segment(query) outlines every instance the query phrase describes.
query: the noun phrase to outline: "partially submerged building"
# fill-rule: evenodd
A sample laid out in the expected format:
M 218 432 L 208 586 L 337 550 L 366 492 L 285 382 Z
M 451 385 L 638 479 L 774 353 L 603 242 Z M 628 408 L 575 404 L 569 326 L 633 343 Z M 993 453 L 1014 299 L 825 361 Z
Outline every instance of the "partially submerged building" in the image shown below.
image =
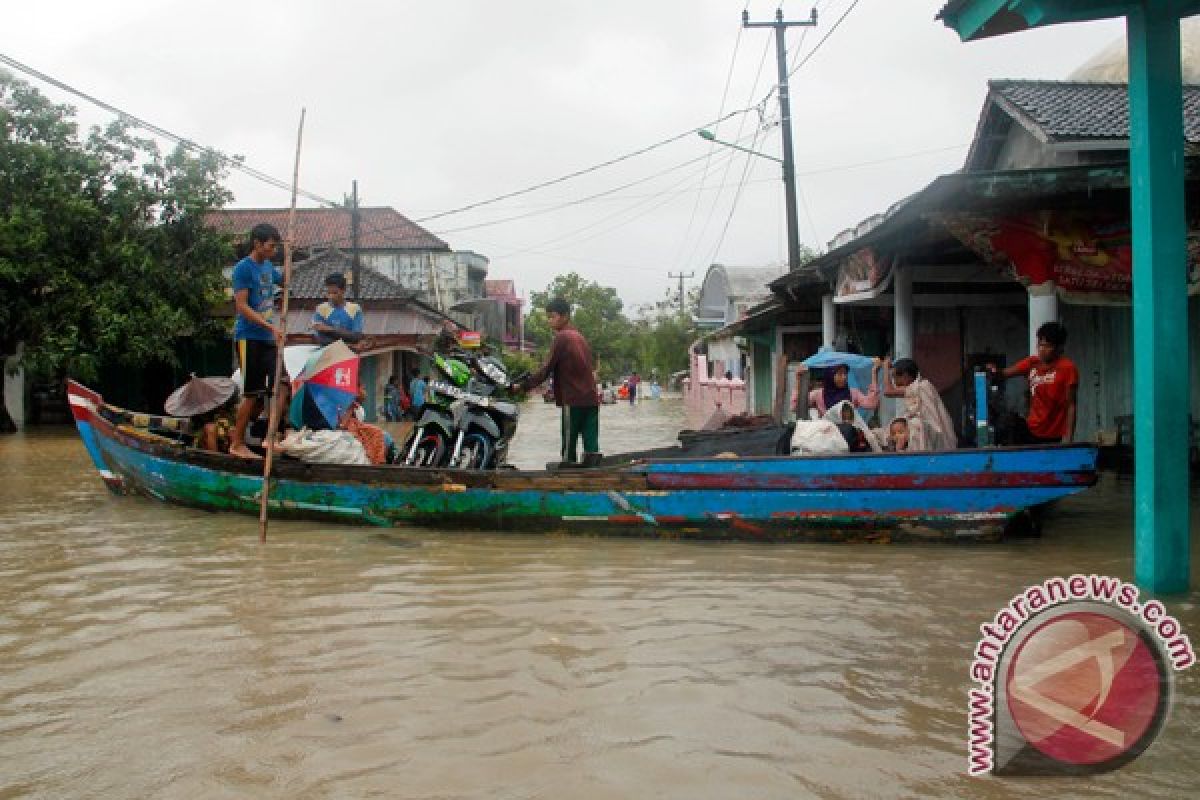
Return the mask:
M 784 331 L 820 330 L 820 344 L 873 354 L 914 357 L 965 431 L 971 432 L 970 375 L 983 362 L 1013 363 L 1033 351 L 1038 326 L 1059 319 L 1070 331 L 1066 350 L 1080 370 L 1076 436 L 1085 440 L 1116 431 L 1132 413 L 1131 269 L 1127 94 L 1124 84 L 1035 81 L 993 81 L 963 171 L 944 176 L 834 239 L 828 250 L 804 268 L 772 281 L 773 302 L 703 338 L 700 349 L 732 341 L 747 358 L 747 409 L 785 415 L 798 354 L 787 350 Z M 1192 338 L 1200 334 L 1196 295 L 1200 288 L 1200 154 L 1186 161 Z M 1200 85 L 1185 88 L 1184 109 L 1189 154 L 1200 145 Z M 1200 420 L 1200 361 L 1178 364 L 1182 380 L 1192 381 L 1192 417 Z M 1020 407 L 1024 386 L 1016 379 L 1007 386 L 1010 405 Z

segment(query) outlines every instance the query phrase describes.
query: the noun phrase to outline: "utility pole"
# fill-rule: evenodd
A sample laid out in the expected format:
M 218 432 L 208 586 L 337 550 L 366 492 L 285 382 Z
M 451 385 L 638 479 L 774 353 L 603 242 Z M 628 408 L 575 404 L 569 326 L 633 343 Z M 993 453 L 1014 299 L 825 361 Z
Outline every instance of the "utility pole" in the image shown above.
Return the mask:
M 685 297 L 684 280 L 694 277 L 694 272 L 690 272 L 685 275 L 681 272 L 680 274 L 676 275 L 669 272 L 667 277 L 670 279 L 678 278 L 679 282 L 679 300 L 680 312 L 681 314 L 685 313 Z
M 359 209 L 357 180 L 353 180 L 352 188 L 351 231 L 352 241 L 352 288 L 351 297 L 356 301 L 360 299 L 360 265 L 359 242 L 359 232 L 360 214 Z
M 817 13 L 814 7 L 808 21 L 784 21 L 782 9 L 777 9 L 774 22 L 750 22 L 748 11 L 742 11 L 743 28 L 767 27 L 774 28 L 777 59 L 779 100 L 783 141 L 783 178 L 785 185 L 785 196 L 787 221 L 789 270 L 796 270 L 800 265 L 800 249 L 796 201 L 795 172 L 786 52 L 785 34 L 788 27 L 815 27 L 817 23 Z

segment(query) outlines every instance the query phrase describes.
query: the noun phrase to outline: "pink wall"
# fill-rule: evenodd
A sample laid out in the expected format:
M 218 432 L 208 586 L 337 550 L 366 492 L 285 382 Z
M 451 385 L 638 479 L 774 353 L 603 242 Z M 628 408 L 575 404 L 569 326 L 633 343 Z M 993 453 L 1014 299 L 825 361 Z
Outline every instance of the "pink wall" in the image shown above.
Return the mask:
M 747 395 L 745 382 L 739 379 L 709 378 L 707 357 L 693 353 L 691 357 L 690 374 L 684 383 L 683 392 L 689 424 L 696 426 L 702 425 L 719 408 L 730 416 L 746 412 L 747 405 Z M 723 368 L 718 372 L 716 368 L 723 365 L 714 364 L 714 375 L 724 375 Z

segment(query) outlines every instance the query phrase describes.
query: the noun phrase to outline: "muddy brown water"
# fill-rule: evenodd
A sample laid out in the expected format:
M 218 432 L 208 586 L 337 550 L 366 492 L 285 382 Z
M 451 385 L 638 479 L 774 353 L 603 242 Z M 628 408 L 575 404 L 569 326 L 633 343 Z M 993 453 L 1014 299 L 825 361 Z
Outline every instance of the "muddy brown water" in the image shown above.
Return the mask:
M 297 522 L 273 522 L 269 544 L 258 546 L 254 518 L 171 508 L 150 500 L 109 496 L 71 429 L 57 427 L 0 438 L 0 798 L 514 797 L 582 798 L 1197 797 L 1200 791 L 1200 666 L 1177 676 L 1175 705 L 1163 734 L 1141 758 L 1118 772 L 1089 779 L 976 780 L 965 777 L 965 705 L 968 663 L 981 624 L 1024 585 L 1078 571 L 1132 577 L 1131 484 L 1113 479 L 1058 506 L 1043 538 L 991 546 L 757 545 L 359 528 Z M 607 452 L 668 444 L 683 417 L 678 401 L 603 408 L 600 439 Z M 558 426 L 553 407 L 527 406 L 515 452 L 529 466 L 555 459 Z M 1193 639 L 1200 639 L 1200 594 L 1166 599 Z

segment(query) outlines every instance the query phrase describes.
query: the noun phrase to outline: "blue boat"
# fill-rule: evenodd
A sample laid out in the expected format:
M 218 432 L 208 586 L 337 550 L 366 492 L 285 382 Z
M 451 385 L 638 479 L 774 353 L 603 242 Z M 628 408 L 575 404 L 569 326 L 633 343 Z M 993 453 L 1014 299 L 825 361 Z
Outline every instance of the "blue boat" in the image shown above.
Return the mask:
M 1029 527 L 1032 510 L 1095 484 L 1097 448 L 1076 444 L 916 453 L 869 453 L 803 457 L 775 456 L 740 458 L 647 458 L 595 469 L 550 471 L 495 470 L 481 471 L 413 467 L 318 465 L 280 458 L 271 477 L 270 510 L 274 516 L 387 525 L 414 525 L 455 530 L 474 529 L 761 540 L 837 541 L 848 540 L 993 540 Z M 98 393 L 71 381 L 67 392 L 80 435 L 104 482 L 115 493 L 143 495 L 186 507 L 258 513 L 262 483 L 261 464 L 184 445 L 171 431 L 186 422 L 134 413 L 106 404 Z

